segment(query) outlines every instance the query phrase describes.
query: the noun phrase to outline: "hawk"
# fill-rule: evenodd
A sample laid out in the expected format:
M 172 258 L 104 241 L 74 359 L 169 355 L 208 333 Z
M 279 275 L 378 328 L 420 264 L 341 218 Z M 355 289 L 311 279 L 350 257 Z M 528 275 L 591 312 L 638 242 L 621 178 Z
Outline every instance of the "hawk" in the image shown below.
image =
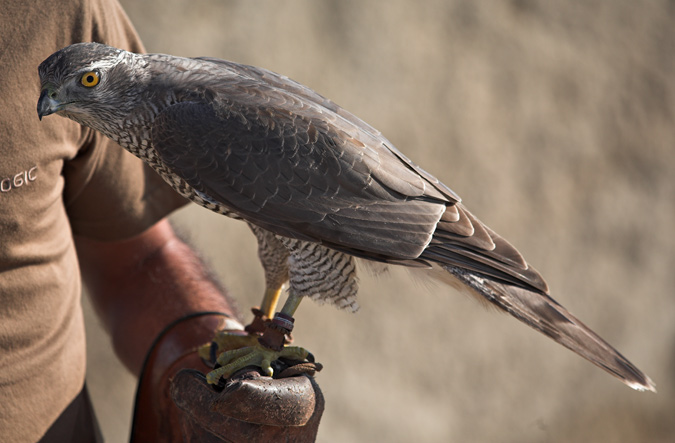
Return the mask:
M 304 359 L 312 356 L 303 348 L 283 346 L 283 335 L 292 329 L 294 313 L 304 296 L 351 311 L 357 310 L 355 260 L 410 267 L 470 293 L 508 313 L 639 390 L 655 390 L 654 382 L 551 297 L 546 282 L 513 246 L 468 211 L 457 194 L 406 157 L 376 129 L 305 86 L 267 70 L 213 58 L 185 58 L 161 54 L 137 54 L 96 43 L 82 43 L 66 47 L 50 56 L 39 67 L 41 90 L 37 108 L 40 118 L 55 113 L 103 133 L 150 165 L 180 194 L 207 209 L 246 221 L 256 235 L 267 288 L 252 328 L 264 334 L 249 346 L 224 353 L 217 358 L 221 366 L 206 377 L 213 384 L 242 367 L 253 363 L 271 375 L 270 363 L 280 355 Z M 281 290 L 288 282 L 288 298 L 280 311 L 273 316 Z

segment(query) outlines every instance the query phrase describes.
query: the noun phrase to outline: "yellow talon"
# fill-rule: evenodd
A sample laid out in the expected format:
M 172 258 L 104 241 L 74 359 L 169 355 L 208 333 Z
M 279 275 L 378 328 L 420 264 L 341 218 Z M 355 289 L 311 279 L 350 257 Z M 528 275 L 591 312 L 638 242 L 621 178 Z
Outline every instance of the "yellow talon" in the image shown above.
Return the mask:
M 260 367 L 263 373 L 271 377 L 274 372 L 270 364 L 279 358 L 304 361 L 311 354 L 306 349 L 295 346 L 284 347 L 278 352 L 257 343 L 253 346 L 246 347 L 223 352 L 216 360 L 221 366 L 207 374 L 206 378 L 208 383 L 213 384 L 217 384 L 221 378 L 227 378 L 237 371 L 247 366 L 255 366 Z
M 213 354 L 217 355 L 221 353 L 225 350 L 235 350 L 241 348 L 255 346 L 258 342 L 258 336 L 249 334 L 244 331 L 234 330 L 224 330 L 222 331 L 218 331 L 212 341 L 203 345 L 198 348 L 198 355 L 203 359 L 207 361 L 213 361 Z M 213 348 L 214 344 L 217 347 L 214 352 Z
M 216 350 L 226 350 L 217 357 L 216 362 L 220 366 L 207 374 L 207 381 L 211 384 L 218 384 L 222 378 L 228 378 L 234 373 L 247 366 L 255 366 L 261 368 L 262 372 L 269 376 L 273 376 L 272 362 L 282 358 L 299 361 L 308 360 L 314 362 L 313 356 L 306 349 L 295 346 L 284 346 L 285 337 L 292 331 L 294 321 L 292 316 L 301 301 L 302 296 L 290 294 L 281 311 L 275 315 L 273 319 L 266 323 L 262 335 L 255 334 L 237 333 L 233 331 L 222 331 L 217 334 L 212 344 L 200 348 L 200 356 L 208 355 L 207 360 L 213 361 Z M 269 304 L 275 304 L 278 296 L 278 291 L 267 290 L 263 308 L 267 310 L 274 307 Z

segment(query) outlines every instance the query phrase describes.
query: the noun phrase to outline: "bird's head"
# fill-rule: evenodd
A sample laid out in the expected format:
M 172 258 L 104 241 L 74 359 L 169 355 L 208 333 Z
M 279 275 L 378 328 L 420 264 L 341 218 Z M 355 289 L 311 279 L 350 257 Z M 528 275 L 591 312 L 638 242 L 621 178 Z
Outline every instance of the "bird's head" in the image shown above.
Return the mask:
M 114 124 L 134 107 L 140 98 L 138 90 L 133 90 L 132 85 L 138 88 L 140 71 L 136 68 L 143 63 L 142 56 L 119 49 L 96 43 L 78 43 L 59 50 L 41 63 L 38 69 L 41 85 L 41 91 L 37 108 L 39 118 L 55 113 L 91 127 L 101 130 L 101 124 Z

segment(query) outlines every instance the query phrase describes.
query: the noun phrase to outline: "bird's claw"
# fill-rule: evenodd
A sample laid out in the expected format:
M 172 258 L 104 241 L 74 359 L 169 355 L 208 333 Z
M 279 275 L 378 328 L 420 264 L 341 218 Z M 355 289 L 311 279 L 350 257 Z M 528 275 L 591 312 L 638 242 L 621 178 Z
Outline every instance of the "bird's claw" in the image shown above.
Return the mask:
M 212 366 L 216 361 L 216 356 L 226 350 L 236 350 L 242 348 L 255 346 L 258 342 L 259 335 L 252 335 L 240 330 L 222 330 L 217 332 L 215 336 L 211 342 L 203 345 L 198 348 L 198 354 L 205 362 L 209 362 Z
M 257 342 L 254 345 L 223 352 L 217 359 L 218 367 L 206 375 L 207 382 L 211 384 L 218 384 L 221 378 L 227 378 L 239 370 L 247 366 L 255 366 L 260 368 L 264 374 L 271 377 L 274 373 L 271 363 L 279 358 L 284 358 L 297 361 L 304 361 L 310 358 L 313 360 L 313 356 L 310 352 L 303 348 L 295 346 L 287 346 L 278 351 L 266 347 Z

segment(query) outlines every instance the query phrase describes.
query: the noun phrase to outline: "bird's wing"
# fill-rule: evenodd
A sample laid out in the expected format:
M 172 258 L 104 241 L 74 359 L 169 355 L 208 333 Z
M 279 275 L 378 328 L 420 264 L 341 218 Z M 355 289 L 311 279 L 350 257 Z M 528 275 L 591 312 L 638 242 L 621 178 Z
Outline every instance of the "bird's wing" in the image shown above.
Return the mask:
M 155 119 L 152 129 L 152 143 L 164 163 L 198 191 L 228 206 L 250 221 L 278 234 L 325 243 L 358 255 L 386 260 L 408 260 L 417 258 L 430 241 L 437 223 L 451 200 L 406 163 L 402 161 L 372 135 L 360 130 L 348 122 L 296 96 L 253 82 L 243 81 L 220 89 L 212 100 L 179 103 L 166 109 Z
M 515 284 L 547 292 L 547 287 L 540 275 L 527 264 L 517 250 L 471 215 L 459 202 L 459 197 L 434 177 L 412 163 L 375 129 L 305 86 L 266 70 L 215 59 L 172 59 L 174 63 L 190 63 L 189 75 L 198 77 L 201 94 L 192 96 L 192 102 L 173 105 L 157 117 L 152 128 L 153 144 L 165 163 L 197 190 L 234 210 L 250 221 L 278 234 L 318 242 L 357 256 L 388 262 L 425 265 L 430 261 L 463 268 Z
M 544 293 L 548 293 L 548 285 L 538 271 L 531 267 L 517 249 L 505 239 L 485 225 L 465 208 L 461 203 L 456 203 L 453 208 L 457 214 L 447 211 L 442 217 L 438 224 L 432 240 L 421 256 L 424 260 L 458 267 L 494 278 L 501 281 Z
M 459 202 L 460 198 L 456 193 L 432 175 L 414 163 L 403 154 L 376 129 L 353 114 L 338 105 L 331 100 L 321 95 L 306 86 L 291 79 L 286 76 L 255 66 L 245 65 L 221 59 L 205 57 L 195 59 L 208 62 L 216 66 L 221 67 L 240 76 L 244 76 L 276 89 L 284 91 L 312 103 L 345 120 L 360 130 L 371 135 L 386 147 L 389 151 L 421 176 L 451 200 Z

